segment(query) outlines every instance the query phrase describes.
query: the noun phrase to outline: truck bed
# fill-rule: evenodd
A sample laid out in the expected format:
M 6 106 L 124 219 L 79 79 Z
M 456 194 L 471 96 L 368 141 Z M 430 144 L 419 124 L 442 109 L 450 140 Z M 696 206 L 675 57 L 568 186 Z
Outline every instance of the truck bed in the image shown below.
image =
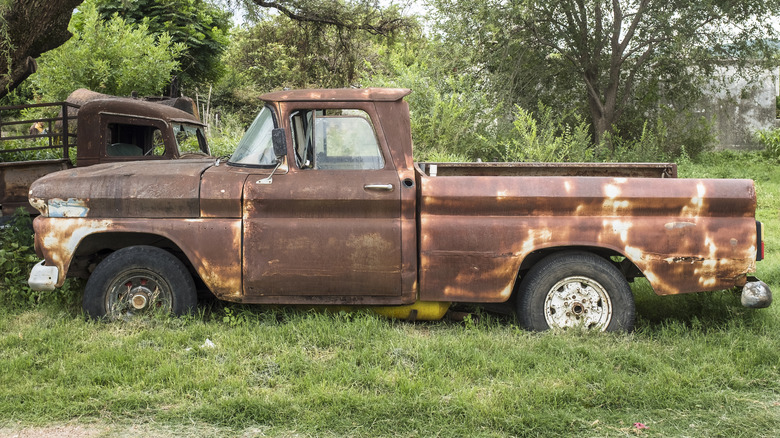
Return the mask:
M 746 274 L 753 271 L 756 254 L 755 189 L 750 180 L 704 180 L 668 178 L 675 174 L 673 165 L 527 165 L 482 163 L 460 164 L 425 163 L 417 166 L 420 259 L 420 296 L 422 300 L 464 302 L 477 300 L 499 302 L 510 298 L 522 262 L 543 256 L 546 249 L 581 249 L 626 259 L 645 275 L 657 294 L 662 295 L 731 288 L 744 281 Z M 632 171 L 652 173 L 652 177 L 626 177 Z
M 0 200 L 0 205 L 3 217 L 12 215 L 15 210 L 19 207 L 23 207 L 32 213 L 37 213 L 30 205 L 28 201 L 28 192 L 31 184 L 39 178 L 50 173 L 70 168 L 72 165 L 68 159 L 50 159 L 48 160 L 42 160 L 15 162 L 4 162 L 0 163 L 0 194 L 2 194 Z

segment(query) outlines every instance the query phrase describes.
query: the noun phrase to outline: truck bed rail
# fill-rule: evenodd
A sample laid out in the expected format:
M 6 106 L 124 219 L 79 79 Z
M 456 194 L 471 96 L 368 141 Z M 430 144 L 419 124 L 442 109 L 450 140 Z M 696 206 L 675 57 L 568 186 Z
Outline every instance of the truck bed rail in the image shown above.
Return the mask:
M 522 162 L 450 163 L 417 163 L 420 170 L 428 176 L 588 176 L 613 177 L 677 178 L 677 165 L 673 163 L 556 163 Z
M 0 162 L 16 161 L 8 158 L 12 153 L 57 149 L 62 149 L 61 159 L 69 159 L 70 148 L 76 146 L 76 134 L 72 132 L 74 124 L 70 122 L 75 120 L 80 106 L 67 102 L 56 102 L 52 103 L 33 104 L 0 107 Z M 7 115 L 12 112 L 32 108 L 58 108 L 59 114 L 54 117 L 43 117 L 34 119 L 14 120 Z M 48 139 L 48 145 L 42 146 L 16 147 L 7 147 L 7 141 L 20 140 L 32 140 L 41 138 Z M 26 131 L 23 127 L 20 132 L 28 132 L 28 135 L 20 134 L 19 126 L 29 127 Z

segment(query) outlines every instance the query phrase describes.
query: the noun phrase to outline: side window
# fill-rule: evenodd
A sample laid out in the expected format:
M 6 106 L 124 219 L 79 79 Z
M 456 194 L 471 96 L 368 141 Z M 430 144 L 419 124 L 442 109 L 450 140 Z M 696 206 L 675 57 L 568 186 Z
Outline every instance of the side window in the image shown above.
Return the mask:
M 165 152 L 165 147 L 162 132 L 157 128 L 152 126 L 111 123 L 108 126 L 108 130 L 106 150 L 106 155 L 111 156 L 162 156 Z
M 372 170 L 384 168 L 385 162 L 381 152 L 373 126 L 368 115 L 362 110 L 301 110 L 292 114 L 291 119 L 292 133 L 298 166 L 302 169 L 341 170 Z
M 199 127 L 195 126 L 180 124 L 174 124 L 173 129 L 174 134 L 180 155 L 193 154 L 205 154 L 208 149 L 205 142 L 205 137 Z

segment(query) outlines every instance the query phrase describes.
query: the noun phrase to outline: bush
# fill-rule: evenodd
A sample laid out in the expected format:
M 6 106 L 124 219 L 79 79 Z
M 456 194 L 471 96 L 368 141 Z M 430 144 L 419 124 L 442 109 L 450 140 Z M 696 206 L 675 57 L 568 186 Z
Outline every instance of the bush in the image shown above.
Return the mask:
M 780 129 L 776 129 L 772 130 L 760 130 L 755 133 L 755 140 L 764 147 L 764 154 L 770 158 L 780 158 Z
M 18 304 L 22 302 L 34 302 L 35 298 L 27 283 L 27 276 L 32 266 L 39 261 L 33 250 L 33 238 L 30 217 L 21 207 L 12 218 L 3 224 L 4 229 L 0 233 L 0 272 L 2 272 L 3 278 L 0 283 L 2 290 L 1 299 L 4 305 L 13 304 Z
M 27 281 L 31 268 L 40 260 L 34 252 L 32 223 L 29 214 L 20 207 L 9 220 L 1 222 L 3 228 L 0 232 L 0 274 L 2 278 L 0 282 L 0 305 L 7 307 L 24 307 L 38 304 L 42 302 L 51 300 L 61 304 L 72 304 L 74 294 L 72 281 L 68 280 L 64 286 L 55 292 L 46 292 L 34 291 L 28 286 Z
M 572 126 L 563 122 L 561 118 L 554 116 L 549 108 L 540 103 L 538 110 L 538 119 L 529 111 L 517 106 L 514 113 L 515 117 L 510 138 L 497 148 L 501 161 L 571 162 L 588 162 L 593 160 L 594 156 L 588 125 L 575 116 L 576 124 Z

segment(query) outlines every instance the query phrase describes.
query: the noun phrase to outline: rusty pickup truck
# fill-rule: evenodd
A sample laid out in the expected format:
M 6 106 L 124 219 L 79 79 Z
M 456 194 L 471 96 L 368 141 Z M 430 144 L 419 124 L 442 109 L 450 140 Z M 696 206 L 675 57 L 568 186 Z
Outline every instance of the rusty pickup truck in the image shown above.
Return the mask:
M 205 125 L 201 123 L 193 109 L 183 110 L 190 99 L 170 99 L 168 105 L 137 99 L 111 96 L 80 89 L 71 94 L 65 102 L 0 107 L 0 222 L 11 217 L 16 208 L 25 207 L 33 214 L 38 214 L 29 204 L 28 194 L 31 183 L 43 175 L 77 166 L 82 167 L 100 163 L 175 159 L 195 154 L 204 156 L 210 153 L 204 134 Z M 20 120 L 15 120 L 7 114 L 31 109 L 44 110 L 52 108 L 59 111 L 59 116 Z M 55 157 L 44 159 L 28 159 L 31 154 L 48 152 Z
M 227 162 L 213 159 L 104 164 L 49 174 L 32 184 L 29 202 L 42 213 L 34 220 L 36 251 L 44 260 L 32 270 L 29 282 L 35 290 L 51 290 L 62 285 L 67 275 L 87 278 L 82 307 L 92 317 L 124 318 L 157 309 L 182 314 L 196 307 L 198 288 L 206 289 L 219 299 L 244 303 L 370 306 L 380 313 L 402 318 L 440 319 L 451 303 L 506 303 L 514 306 L 520 325 L 531 330 L 576 327 L 595 330 L 632 330 L 636 312 L 629 281 L 644 276 L 659 296 L 743 287 L 743 305 L 765 307 L 772 301 L 769 287 L 751 276 L 763 251 L 760 223 L 755 220 L 756 193 L 751 180 L 677 179 L 675 164 L 414 163 L 412 157 L 412 141 L 406 89 L 285 90 L 263 95 L 263 108 Z

